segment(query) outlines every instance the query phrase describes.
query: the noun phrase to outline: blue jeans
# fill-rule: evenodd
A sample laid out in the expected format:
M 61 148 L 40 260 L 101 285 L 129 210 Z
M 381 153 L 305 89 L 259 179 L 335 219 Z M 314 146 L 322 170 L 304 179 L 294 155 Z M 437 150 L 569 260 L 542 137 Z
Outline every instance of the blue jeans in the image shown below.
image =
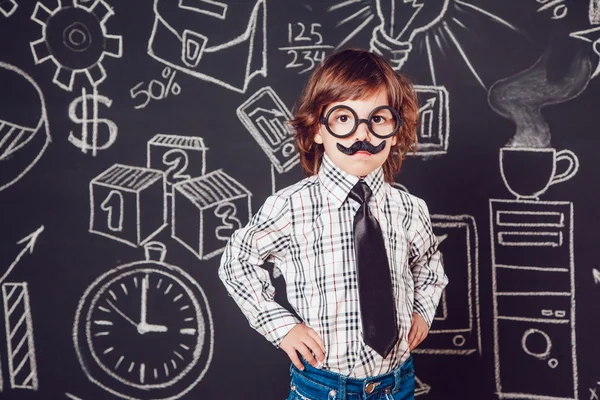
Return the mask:
M 292 364 L 290 368 L 291 378 L 289 400 L 375 400 L 379 399 L 386 400 L 414 400 L 415 381 L 413 363 L 411 357 L 389 373 L 362 379 L 352 378 L 329 371 L 314 368 L 301 357 L 300 358 L 305 368 L 302 372 Z

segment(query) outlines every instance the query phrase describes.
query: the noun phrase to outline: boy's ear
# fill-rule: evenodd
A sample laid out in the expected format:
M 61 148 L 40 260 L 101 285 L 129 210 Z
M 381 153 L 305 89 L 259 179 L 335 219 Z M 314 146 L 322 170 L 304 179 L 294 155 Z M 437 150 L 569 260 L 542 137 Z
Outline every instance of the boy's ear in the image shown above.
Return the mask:
M 321 135 L 321 128 L 319 127 L 318 126 L 315 130 L 314 138 L 314 142 L 318 144 L 323 144 L 323 139 Z
M 391 139 L 391 146 L 395 146 L 397 142 L 397 137 L 395 134 Z

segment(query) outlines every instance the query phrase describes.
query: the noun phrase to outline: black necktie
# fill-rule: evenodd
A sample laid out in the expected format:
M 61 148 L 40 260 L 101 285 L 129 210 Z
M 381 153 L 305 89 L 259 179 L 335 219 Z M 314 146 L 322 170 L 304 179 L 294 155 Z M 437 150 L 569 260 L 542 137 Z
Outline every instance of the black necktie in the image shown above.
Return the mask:
M 370 189 L 364 181 L 360 180 L 351 190 L 349 197 L 358 202 L 360 206 L 354 218 L 354 238 L 356 254 L 359 296 L 363 331 L 363 338 L 366 343 L 384 358 L 388 355 L 398 340 L 398 332 L 391 278 L 387 255 L 379 223 L 369 210 L 368 203 L 372 193 Z

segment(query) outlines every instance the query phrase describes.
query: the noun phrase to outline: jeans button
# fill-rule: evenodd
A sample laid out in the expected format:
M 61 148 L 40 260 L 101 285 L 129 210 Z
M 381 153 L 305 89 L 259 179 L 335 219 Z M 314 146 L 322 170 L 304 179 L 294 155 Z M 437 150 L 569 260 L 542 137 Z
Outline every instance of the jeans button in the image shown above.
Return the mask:
M 375 386 L 372 382 L 368 382 L 365 387 L 365 391 L 367 394 L 371 394 L 375 388 Z

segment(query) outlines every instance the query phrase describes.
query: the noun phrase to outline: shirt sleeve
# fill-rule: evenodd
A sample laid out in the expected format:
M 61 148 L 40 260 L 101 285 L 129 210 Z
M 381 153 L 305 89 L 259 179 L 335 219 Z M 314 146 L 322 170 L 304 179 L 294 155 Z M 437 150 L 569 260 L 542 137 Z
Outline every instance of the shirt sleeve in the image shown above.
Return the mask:
M 274 194 L 268 198 L 265 203 L 251 219 L 246 226 L 234 232 L 225 249 L 218 272 L 219 277 L 223 282 L 229 294 L 240 308 L 250 325 L 274 345 L 278 347 L 280 342 L 293 327 L 300 322 L 293 314 L 284 308 L 274 300 L 275 289 L 271 282 L 268 272 L 260 266 L 266 261 L 272 261 L 285 255 L 290 239 L 291 226 L 287 215 L 288 211 L 288 201 Z
M 409 261 L 412 272 L 414 283 L 414 311 L 424 318 L 428 325 L 431 326 L 439 302 L 443 291 L 448 282 L 442 263 L 442 256 L 438 248 L 438 240 L 433 230 L 428 209 L 426 204 L 422 199 L 418 199 L 416 210 L 415 208 L 416 227 L 415 231 L 411 233 L 412 237 L 410 245 L 410 252 Z

